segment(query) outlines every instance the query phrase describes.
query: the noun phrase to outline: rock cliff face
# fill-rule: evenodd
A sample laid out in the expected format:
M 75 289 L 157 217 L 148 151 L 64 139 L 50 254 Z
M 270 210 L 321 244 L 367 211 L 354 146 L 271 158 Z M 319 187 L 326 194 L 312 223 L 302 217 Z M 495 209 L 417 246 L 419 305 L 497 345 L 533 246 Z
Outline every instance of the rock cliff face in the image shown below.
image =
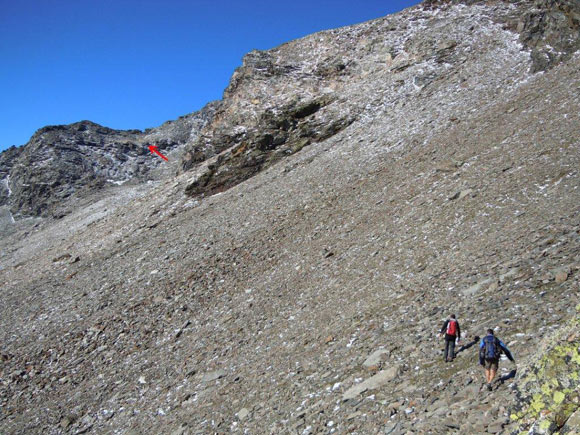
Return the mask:
M 236 70 L 224 95 L 224 102 L 218 114 L 199 137 L 189 145 L 182 162 L 183 171 L 202 164 L 199 170 L 187 188 L 188 194 L 195 195 L 216 193 L 237 184 L 265 168 L 313 143 L 322 141 L 340 132 L 360 117 L 372 116 L 386 105 L 397 102 L 406 114 L 403 103 L 406 99 L 427 96 L 435 89 L 452 91 L 450 76 L 457 75 L 464 89 L 473 86 L 465 80 L 479 67 L 488 68 L 483 73 L 496 74 L 489 69 L 506 63 L 497 49 L 504 43 L 504 50 L 529 49 L 532 57 L 531 72 L 544 71 L 567 59 L 580 48 L 580 3 L 575 0 L 522 2 L 493 2 L 493 7 L 483 12 L 485 1 L 443 1 L 435 0 L 423 2 L 421 12 L 412 17 L 394 16 L 337 31 L 322 32 L 265 52 L 254 51 L 244 57 L 242 66 Z M 497 56 L 496 60 L 488 59 L 481 65 L 484 56 Z M 514 71 L 507 70 L 504 79 L 509 80 Z M 501 29 L 510 31 L 504 32 L 502 43 L 498 39 Z M 516 49 L 515 36 L 523 46 Z M 466 4 L 472 6 L 469 13 L 465 8 Z M 461 11 L 472 15 L 461 17 Z M 440 22 L 434 15 L 442 15 Z M 487 39 L 492 45 L 483 45 Z
M 523 44 L 531 50 L 532 64 L 532 72 L 544 71 L 571 57 L 573 53 L 580 49 L 580 3 L 576 0 L 550 0 L 546 1 L 536 1 L 532 9 L 527 12 L 517 23 L 517 31 L 521 34 L 520 39 Z
M 83 121 L 69 125 L 51 126 L 38 130 L 26 145 L 18 148 L 14 147 L 0 154 L 0 206 L 8 206 L 14 217 L 39 216 L 61 217 L 74 207 L 70 200 L 79 198 L 103 189 L 107 185 L 131 182 L 141 182 L 155 178 L 154 171 L 162 161 L 151 154 L 147 145 L 157 145 L 160 150 L 168 154 L 196 137 L 199 131 L 211 118 L 217 104 L 213 103 L 200 111 L 166 123 L 159 127 L 142 132 L 137 130 L 121 131 L 104 127 L 89 121 Z
M 580 417 L 578 390 L 580 298 L 580 54 L 574 51 L 574 2 L 429 1 L 401 13 L 349 27 L 318 33 L 267 51 L 247 54 L 207 125 L 188 138 L 177 176 L 161 175 L 157 184 L 122 186 L 62 218 L 20 226 L 0 241 L 0 433 L 303 433 L 578 433 Z M 518 365 L 503 360 L 491 391 L 486 390 L 478 360 L 479 338 L 490 326 L 510 349 Z M 446 364 L 436 335 L 447 315 L 456 313 L 463 333 L 455 361 Z M 6 156 L 22 159 L 22 149 L 11 149 Z M 566 33 L 566 48 L 553 42 Z M 565 26 L 559 11 L 570 18 Z

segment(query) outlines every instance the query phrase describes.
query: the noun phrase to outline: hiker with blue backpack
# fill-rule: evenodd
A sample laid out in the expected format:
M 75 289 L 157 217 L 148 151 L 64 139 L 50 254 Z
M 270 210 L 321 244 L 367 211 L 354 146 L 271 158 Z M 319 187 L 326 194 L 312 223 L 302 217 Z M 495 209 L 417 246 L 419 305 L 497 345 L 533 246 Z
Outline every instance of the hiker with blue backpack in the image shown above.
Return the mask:
M 445 322 L 442 327 L 439 335 L 442 336 L 445 334 L 445 344 L 444 357 L 446 362 L 451 362 L 455 357 L 455 343 L 460 341 L 461 334 L 459 324 L 454 313 Z
M 500 357 L 503 352 L 509 360 L 515 363 L 515 361 L 511 353 L 505 344 L 494 335 L 493 329 L 487 329 L 487 335 L 480 341 L 479 356 L 479 363 L 484 367 L 487 386 L 487 388 L 490 392 L 493 389 L 491 384 L 497 372 L 499 364 Z

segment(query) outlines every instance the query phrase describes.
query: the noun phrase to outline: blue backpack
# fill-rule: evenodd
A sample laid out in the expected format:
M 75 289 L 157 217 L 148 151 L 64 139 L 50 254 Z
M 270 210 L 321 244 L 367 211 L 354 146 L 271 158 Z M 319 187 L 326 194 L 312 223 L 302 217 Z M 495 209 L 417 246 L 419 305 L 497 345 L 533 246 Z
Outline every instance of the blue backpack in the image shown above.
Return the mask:
M 484 358 L 487 360 L 492 360 L 499 359 L 501 351 L 498 341 L 495 336 L 487 336 L 483 338 L 484 342 Z

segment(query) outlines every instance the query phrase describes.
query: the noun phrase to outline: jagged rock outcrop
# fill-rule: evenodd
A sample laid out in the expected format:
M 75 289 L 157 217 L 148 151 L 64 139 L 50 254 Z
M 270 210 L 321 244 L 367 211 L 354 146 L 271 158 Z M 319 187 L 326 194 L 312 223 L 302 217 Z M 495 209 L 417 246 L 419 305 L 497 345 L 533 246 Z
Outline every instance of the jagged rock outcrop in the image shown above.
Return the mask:
M 23 147 L 17 147 L 13 146 L 0 153 L 0 179 L 2 180 L 0 183 L 0 206 L 7 204 L 9 196 L 11 195 L 10 182 L 10 171 L 21 154 L 23 150 Z
M 385 18 L 312 35 L 266 52 L 252 52 L 235 74 L 213 120 L 188 145 L 187 170 L 140 190 L 121 185 L 115 192 L 60 219 L 23 226 L 0 242 L 0 433 L 289 433 L 306 435 L 316 433 L 509 433 L 513 431 L 578 431 L 577 356 L 580 291 L 580 99 L 580 53 L 576 53 L 540 73 L 533 73 L 533 59 L 516 31 L 518 20 L 531 11 L 532 2 L 477 1 L 424 4 Z M 502 360 L 492 391 L 487 391 L 477 356 L 479 337 L 491 326 L 510 349 L 517 363 Z M 453 363 L 444 363 L 438 329 L 450 313 L 457 313 L 463 336 Z M 299 152 L 277 153 L 298 140 L 307 140 Z M 326 132 L 331 122 L 343 119 L 349 124 Z
M 295 153 L 311 143 L 327 139 L 345 128 L 355 120 L 354 116 L 347 115 L 338 118 L 315 115 L 334 101 L 331 97 L 319 97 L 306 102 L 292 102 L 276 111 L 268 110 L 260 114 L 256 124 L 250 129 L 239 129 L 239 134 L 219 133 L 215 130 L 211 141 L 222 145 L 217 149 L 206 142 L 207 137 L 200 138 L 195 146 L 198 150 L 196 154 L 187 153 L 182 168 L 187 169 L 195 164 L 204 162 L 203 169 L 187 186 L 186 193 L 192 195 L 210 195 L 238 184 L 287 156 Z M 217 158 L 211 159 L 213 152 L 219 152 Z
M 186 190 L 189 195 L 207 195 L 230 188 L 310 144 L 323 141 L 348 127 L 374 101 L 385 99 L 372 92 L 372 88 L 401 101 L 416 89 L 429 93 L 425 88 L 452 72 L 459 75 L 486 52 L 494 52 L 488 47 L 472 48 L 482 29 L 492 23 L 518 35 L 520 42 L 531 54 L 531 72 L 544 71 L 571 57 L 580 47 L 580 3 L 572 0 L 550 0 L 552 1 L 491 2 L 493 12 L 480 18 L 485 22 L 469 22 L 449 24 L 449 30 L 439 26 L 423 29 L 427 15 L 418 14 L 408 22 L 400 22 L 394 17 L 343 30 L 340 38 L 332 39 L 334 31 L 322 32 L 268 51 L 253 51 L 244 57 L 242 66 L 236 70 L 224 95 L 223 103 L 216 116 L 197 140 L 189 144 L 181 165 L 183 170 L 196 169 Z M 424 1 L 421 6 L 425 12 L 442 11 L 469 5 L 475 12 L 484 9 L 488 2 L 459 0 L 447 1 Z M 413 72 L 404 71 L 413 66 Z
M 168 153 L 194 139 L 203 126 L 211 119 L 218 103 L 211 103 L 200 111 L 166 123 L 159 127 L 142 132 L 138 130 L 120 131 L 101 126 L 89 121 L 82 121 L 74 124 L 45 127 L 37 131 L 25 146 L 11 148 L 0 154 L 0 176 L 2 180 L 0 191 L 0 206 L 7 206 L 16 219 L 27 216 L 44 216 L 61 217 L 75 207 L 70 201 L 100 190 L 106 185 L 140 182 L 155 178 L 154 171 L 162 162 L 149 152 L 148 145 L 157 145 L 160 151 Z
M 580 49 L 580 2 L 576 0 L 537 0 L 534 4 L 533 8 L 520 19 L 517 26 L 517 30 L 520 34 L 520 40 L 531 51 L 532 63 L 532 72 L 544 71 L 571 57 L 573 53 Z
M 164 146 L 167 150 L 177 145 L 182 145 L 195 140 L 203 127 L 211 121 L 220 104 L 219 100 L 209 103 L 200 110 L 180 117 L 176 120 L 168 121 L 160 126 L 155 128 L 147 129 L 144 133 L 144 141 Z
M 520 34 L 520 41 L 531 53 L 532 63 L 531 68 L 532 72 L 544 71 L 571 57 L 573 53 L 580 49 L 580 3 L 576 0 L 520 0 L 516 1 L 500 0 L 516 5 L 520 8 L 518 16 L 506 21 L 505 25 Z M 422 4 L 427 8 L 434 9 L 445 7 L 455 4 L 461 4 L 472 5 L 484 2 L 481 0 L 424 0 Z
M 101 188 L 108 182 L 124 182 L 131 178 L 143 177 L 149 168 L 145 161 L 148 150 L 138 142 L 140 131 L 116 131 L 88 121 L 84 121 L 66 126 L 55 126 L 45 127 L 36 132 L 11 166 L 5 179 L 6 184 L 10 189 L 10 195 L 3 196 L 4 204 L 9 203 L 14 214 L 26 216 L 43 216 L 58 215 L 58 211 L 65 200 L 76 194 L 81 194 Z

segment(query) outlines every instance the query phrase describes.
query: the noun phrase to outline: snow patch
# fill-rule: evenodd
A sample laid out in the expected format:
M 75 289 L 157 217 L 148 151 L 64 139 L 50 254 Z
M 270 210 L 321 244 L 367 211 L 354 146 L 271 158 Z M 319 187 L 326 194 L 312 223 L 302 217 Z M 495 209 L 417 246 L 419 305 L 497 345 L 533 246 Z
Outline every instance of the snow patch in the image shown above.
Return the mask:
M 121 180 L 117 180 L 107 179 L 106 181 L 110 183 L 118 185 L 122 185 L 128 181 L 129 181 L 128 177 L 127 179 Z
M 12 193 L 9 183 L 10 183 L 10 175 L 7 175 L 6 178 L 5 178 L 2 180 L 5 185 L 8 192 L 8 197 L 10 197 Z

